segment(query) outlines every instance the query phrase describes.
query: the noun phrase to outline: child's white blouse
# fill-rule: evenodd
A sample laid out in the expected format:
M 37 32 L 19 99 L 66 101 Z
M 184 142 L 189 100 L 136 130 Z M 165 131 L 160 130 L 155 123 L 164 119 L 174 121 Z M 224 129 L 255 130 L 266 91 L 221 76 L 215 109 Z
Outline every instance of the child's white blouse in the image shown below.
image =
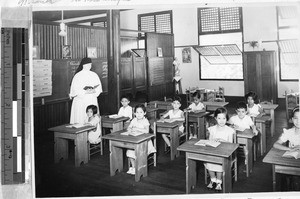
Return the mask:
M 168 115 L 170 119 L 177 119 L 182 118 L 183 111 L 179 109 L 174 115 L 174 110 L 172 109 L 173 110 L 169 110 L 167 114 Z M 180 127 L 179 125 L 179 130 L 182 134 L 184 130 L 184 126 L 182 125 Z
M 259 109 L 261 109 L 261 106 L 258 104 L 254 104 L 252 108 L 250 108 L 247 104 L 247 111 L 249 116 L 252 117 L 258 117 L 256 116 L 260 114 Z
M 285 143 L 285 142 L 289 141 L 289 147 L 292 148 L 298 145 L 300 145 L 300 134 L 295 132 L 295 127 L 293 127 L 289 129 L 283 129 L 283 132 L 279 139 L 280 140 Z
M 197 105 L 193 102 L 194 103 L 190 104 L 188 108 L 192 110 L 192 111 L 196 111 L 205 109 L 205 107 L 203 103 L 199 102 Z
M 118 114 L 119 116 L 130 117 L 128 118 L 132 119 L 133 112 L 132 111 L 132 107 L 128 105 L 128 106 L 124 108 L 125 107 L 120 107 Z
M 236 131 L 232 128 L 228 126 L 224 126 L 224 127 L 221 132 L 219 128 L 217 128 L 217 125 L 214 126 L 212 126 L 208 128 L 209 134 L 209 140 L 218 139 L 222 139 L 228 142 L 233 142 L 233 136 L 235 132 Z
M 241 119 L 237 116 L 239 115 L 235 115 L 231 117 L 228 123 L 238 126 L 239 127 L 235 130 L 244 131 L 246 129 L 251 129 L 251 126 L 255 125 L 254 124 L 250 116 L 246 115 L 245 116 L 245 117 Z

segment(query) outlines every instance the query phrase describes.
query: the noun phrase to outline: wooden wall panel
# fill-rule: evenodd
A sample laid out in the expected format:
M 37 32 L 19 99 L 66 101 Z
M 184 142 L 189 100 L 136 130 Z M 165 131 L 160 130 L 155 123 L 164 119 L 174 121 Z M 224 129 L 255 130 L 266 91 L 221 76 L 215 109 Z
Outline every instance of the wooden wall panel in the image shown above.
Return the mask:
M 129 89 L 131 91 L 133 84 L 132 85 L 133 79 L 133 74 L 132 59 L 130 58 L 121 58 L 120 75 L 120 79 L 121 83 L 120 88 L 122 90 L 126 89 L 127 90 Z
M 146 33 L 146 42 L 147 56 L 150 57 L 158 57 L 157 52 L 157 48 L 161 48 L 162 50 L 163 57 L 174 57 L 174 42 L 173 35 L 169 34 L 164 34 L 150 33 Z
M 106 58 L 107 54 L 106 29 L 100 29 L 95 27 L 73 26 L 67 26 L 67 41 L 65 44 L 65 38 L 58 35 L 60 29 L 58 24 L 34 24 L 33 29 L 33 45 L 39 47 L 40 55 L 40 59 L 62 59 L 62 55 L 61 50 L 63 44 L 71 45 L 72 53 L 71 59 L 80 59 L 86 56 L 86 51 L 87 47 L 97 47 L 97 58 Z
M 147 83 L 146 68 L 146 59 L 143 57 L 133 57 L 134 73 L 134 87 L 139 90 L 146 90 Z

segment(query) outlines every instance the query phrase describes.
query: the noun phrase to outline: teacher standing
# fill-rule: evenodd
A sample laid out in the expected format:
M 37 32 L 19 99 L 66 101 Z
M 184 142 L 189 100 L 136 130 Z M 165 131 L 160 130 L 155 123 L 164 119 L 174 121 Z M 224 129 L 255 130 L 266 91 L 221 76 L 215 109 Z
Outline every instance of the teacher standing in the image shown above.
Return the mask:
M 70 93 L 70 98 L 74 98 L 73 99 L 71 110 L 70 123 L 72 124 L 79 123 L 83 124 L 86 117 L 86 107 L 90 105 L 95 105 L 99 109 L 97 98 L 102 91 L 102 87 L 99 76 L 95 72 L 91 71 L 92 63 L 91 59 L 86 57 L 82 59 L 80 64 L 74 76 L 71 84 Z M 100 115 L 99 110 L 98 113 Z

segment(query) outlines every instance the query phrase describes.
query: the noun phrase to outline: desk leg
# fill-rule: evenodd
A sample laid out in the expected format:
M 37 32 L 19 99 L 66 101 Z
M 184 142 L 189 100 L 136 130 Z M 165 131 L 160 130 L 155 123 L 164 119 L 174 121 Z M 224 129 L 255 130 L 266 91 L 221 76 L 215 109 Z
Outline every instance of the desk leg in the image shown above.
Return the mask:
M 261 133 L 262 131 L 261 137 L 262 141 L 261 139 L 261 148 L 262 146 L 261 154 L 262 156 L 265 152 L 266 154 L 266 127 L 265 123 L 262 123 L 262 128 Z
M 275 193 L 276 189 L 276 177 L 275 166 L 276 165 L 272 164 L 272 169 L 273 183 L 273 190 Z
M 200 118 L 197 119 L 198 126 L 198 130 L 197 128 L 198 132 L 198 140 L 199 138 L 202 139 L 206 139 L 205 126 L 204 127 L 205 123 L 204 117 Z M 202 137 L 201 135 L 202 133 Z
M 55 140 L 54 153 L 54 162 L 57 163 L 62 159 L 62 158 L 66 160 L 67 158 L 68 160 L 68 141 L 69 140 L 58 137 L 55 136 Z
M 271 122 L 271 130 L 270 128 L 271 133 L 271 137 L 273 137 L 275 130 L 275 122 L 274 113 L 274 109 L 272 109 L 270 110 Z
M 136 155 L 135 164 L 136 162 L 135 171 L 135 180 L 136 182 L 140 181 L 141 176 L 146 177 L 147 175 L 147 160 L 148 142 L 146 141 L 143 142 L 135 145 L 135 157 Z
M 179 146 L 179 138 L 178 127 L 177 127 L 175 128 L 174 128 L 172 133 L 170 133 L 170 142 L 171 146 L 170 150 L 171 160 L 174 160 L 176 156 L 177 158 L 179 155 L 179 151 L 177 151 L 177 147 Z
M 75 149 L 75 167 L 79 167 L 82 161 L 84 164 L 88 162 L 87 139 L 87 131 L 85 131 L 85 132 L 77 134 L 75 140 L 74 139 Z
M 251 172 L 252 174 L 253 164 L 253 143 L 251 139 L 247 139 L 246 142 L 246 146 L 247 154 L 245 154 L 247 161 L 246 159 L 247 163 L 246 167 L 247 171 L 247 176 L 248 178 Z
M 194 189 L 196 185 L 196 161 L 188 158 L 187 156 L 186 158 L 186 194 L 189 194 L 191 191 L 191 189 Z
M 123 153 L 122 149 L 115 146 L 114 145 L 114 141 L 109 140 L 110 156 L 110 176 L 114 176 L 117 170 L 120 172 L 124 171 L 123 170 Z
M 118 131 L 123 130 L 123 120 L 122 122 L 118 122 L 113 124 L 112 132 L 114 132 Z
M 227 158 L 223 158 L 223 164 L 222 162 L 223 172 L 223 193 L 228 193 L 232 192 L 232 183 L 231 166 L 231 162 L 229 157 L 229 159 Z

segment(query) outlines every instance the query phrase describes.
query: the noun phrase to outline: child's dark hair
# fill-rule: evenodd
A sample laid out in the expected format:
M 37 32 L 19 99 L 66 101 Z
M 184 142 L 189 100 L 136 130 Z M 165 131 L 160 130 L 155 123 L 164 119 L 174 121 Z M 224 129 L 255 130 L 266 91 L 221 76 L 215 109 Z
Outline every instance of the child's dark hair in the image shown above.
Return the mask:
M 176 95 L 173 97 L 173 102 L 176 101 L 178 101 L 181 105 L 181 100 L 180 96 Z
M 146 112 L 146 106 L 145 108 L 144 104 L 139 104 L 135 106 L 134 111 L 135 113 L 137 109 L 140 108 L 144 111 L 143 112 L 147 113 Z
M 200 92 L 197 92 L 197 91 L 193 93 L 192 96 L 193 97 L 197 97 L 198 99 L 202 99 L 201 98 Z
M 93 105 L 89 105 L 88 107 L 87 105 L 86 111 L 87 113 L 90 108 L 93 112 L 93 115 L 97 114 L 97 106 Z
M 245 102 L 241 101 L 239 102 L 238 102 L 236 106 L 236 110 L 240 109 L 244 109 L 247 110 L 247 106 Z
M 256 103 L 258 102 L 258 96 L 255 92 L 251 91 L 249 92 L 245 95 L 245 99 L 247 102 L 248 97 L 253 97 L 251 98 L 255 101 L 253 102 Z
M 222 113 L 225 114 L 227 122 L 229 119 L 228 113 L 226 108 L 222 107 L 219 108 L 217 108 L 214 113 L 214 117 L 216 118 L 218 114 Z
M 129 95 L 125 94 L 126 95 L 122 95 L 120 99 L 121 100 L 125 98 L 126 99 L 129 101 L 130 101 L 130 99 Z
M 299 106 L 296 106 L 292 111 L 292 117 L 294 117 L 295 113 L 298 112 L 299 112 Z

